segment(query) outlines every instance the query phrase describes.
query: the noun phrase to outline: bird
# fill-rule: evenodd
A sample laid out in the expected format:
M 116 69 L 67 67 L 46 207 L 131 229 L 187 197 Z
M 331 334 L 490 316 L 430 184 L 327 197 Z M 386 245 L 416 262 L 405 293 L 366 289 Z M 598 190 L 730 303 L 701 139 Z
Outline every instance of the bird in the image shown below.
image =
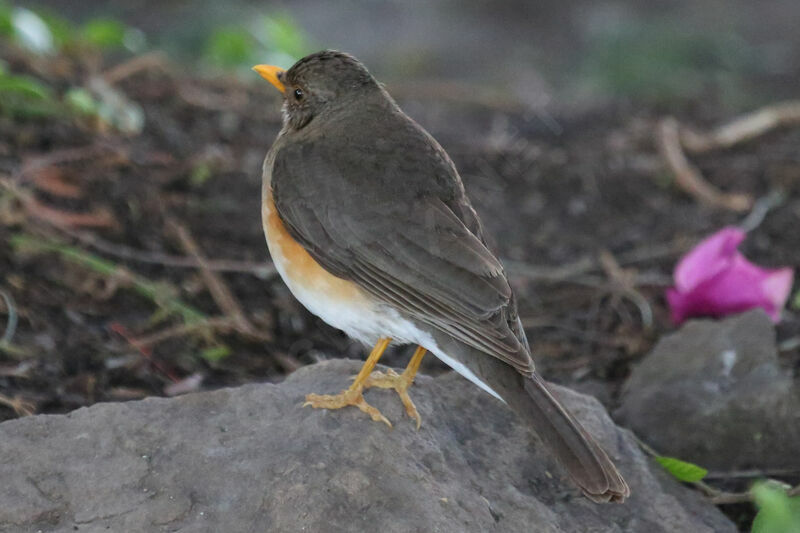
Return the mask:
M 401 110 L 387 91 L 355 56 L 327 49 L 303 57 L 287 70 L 273 65 L 256 65 L 253 69 L 282 93 L 282 127 L 263 162 L 261 214 L 264 232 L 275 268 L 296 299 L 317 317 L 373 349 L 350 386 L 337 394 L 307 394 L 305 406 L 333 410 L 353 405 L 380 423 L 391 424 L 378 409 L 364 401 L 363 390 L 372 387 L 394 389 L 419 430 L 421 418 L 408 393 L 425 353 L 430 352 L 462 376 L 507 405 L 534 429 L 586 497 L 599 503 L 624 501 L 630 494 L 629 487 L 606 453 L 568 410 L 559 403 L 535 369 L 529 344 L 518 314 L 516 300 L 501 262 L 489 248 L 481 223 L 451 158 L 431 135 Z M 405 371 L 375 371 L 375 365 L 390 343 L 417 345 Z

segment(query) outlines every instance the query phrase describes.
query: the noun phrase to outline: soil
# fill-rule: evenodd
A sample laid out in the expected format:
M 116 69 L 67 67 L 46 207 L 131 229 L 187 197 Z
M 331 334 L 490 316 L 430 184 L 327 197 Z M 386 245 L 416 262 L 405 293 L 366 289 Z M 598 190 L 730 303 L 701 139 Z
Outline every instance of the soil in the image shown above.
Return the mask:
M 296 368 L 325 358 L 363 357 L 365 350 L 303 310 L 271 270 L 260 221 L 260 170 L 262 159 L 280 127 L 279 102 L 270 85 L 186 76 L 171 67 L 142 69 L 114 85 L 145 111 L 145 127 L 140 135 L 126 136 L 75 118 L 0 119 L 0 175 L 20 193 L 0 192 L 0 289 L 12 297 L 18 320 L 9 349 L 0 350 L 0 394 L 24 404 L 0 407 L 0 421 L 28 412 L 62 413 L 97 402 L 133 399 L 185 390 L 204 390 L 252 382 L 279 381 Z M 657 123 L 666 111 L 621 102 L 594 109 L 545 115 L 426 93 L 418 98 L 407 88 L 399 102 L 441 141 L 456 163 L 495 248 L 506 263 L 539 368 L 547 378 L 592 393 L 611 408 L 630 369 L 661 335 L 673 330 L 663 296 L 676 261 L 694 243 L 723 226 L 740 223 L 745 215 L 706 207 L 676 187 L 654 144 Z M 749 258 L 764 266 L 800 265 L 800 128 L 778 130 L 731 149 L 691 157 L 708 180 L 722 189 L 761 197 L 780 189 L 785 197 L 750 234 L 742 249 Z M 159 314 L 156 302 L 175 297 L 209 317 L 224 316 L 199 268 L 169 266 L 170 258 L 189 256 L 173 230 L 173 221 L 186 228 L 208 261 L 236 261 L 218 273 L 258 332 L 256 336 L 206 327 L 144 347 L 140 339 L 180 324 L 180 318 Z M 11 71 L 32 73 L 59 88 L 83 84 L 91 74 L 74 60 L 54 70 L 6 56 Z M 731 119 L 708 98 L 669 109 L 682 123 L 703 129 Z M 13 245 L 20 237 L 103 258 L 119 268 L 114 275 L 103 275 L 60 254 Z M 800 316 L 790 308 L 778 328 L 779 342 L 800 336 Z M 156 298 L 147 298 L 133 290 L 130 273 L 160 285 Z M 402 346 L 385 357 L 388 364 L 403 367 L 412 348 Z M 79 223 L 48 215 L 55 211 L 61 215 L 106 212 Z M 796 346 L 781 353 L 788 367 L 799 368 L 800 352 Z M 428 356 L 422 372 L 441 373 L 445 367 Z M 598 258 L 612 259 L 623 270 L 614 277 Z M 3 323 L 9 313 L 0 305 Z

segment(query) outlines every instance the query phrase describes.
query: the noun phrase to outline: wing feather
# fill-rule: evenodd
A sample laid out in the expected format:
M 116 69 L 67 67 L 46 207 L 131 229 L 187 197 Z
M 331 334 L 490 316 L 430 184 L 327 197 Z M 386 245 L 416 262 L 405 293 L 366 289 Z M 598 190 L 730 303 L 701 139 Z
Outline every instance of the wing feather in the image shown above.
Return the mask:
M 427 153 L 429 158 L 414 166 L 397 159 L 397 152 L 385 152 L 378 157 L 379 147 L 372 146 L 357 159 L 326 150 L 323 143 L 307 141 L 278 146 L 271 172 L 271 185 L 278 214 L 292 236 L 330 273 L 356 283 L 373 296 L 393 306 L 414 319 L 440 330 L 527 373 L 534 368 L 517 315 L 515 301 L 501 264 L 486 246 L 480 232 L 480 227 L 453 166 L 442 150 L 417 150 L 412 153 Z M 414 176 L 415 169 L 424 169 L 433 176 Z M 425 142 L 436 142 L 426 136 L 415 136 Z M 384 177 L 380 180 L 373 179 L 377 172 Z M 459 216 L 451 206 L 458 206 Z

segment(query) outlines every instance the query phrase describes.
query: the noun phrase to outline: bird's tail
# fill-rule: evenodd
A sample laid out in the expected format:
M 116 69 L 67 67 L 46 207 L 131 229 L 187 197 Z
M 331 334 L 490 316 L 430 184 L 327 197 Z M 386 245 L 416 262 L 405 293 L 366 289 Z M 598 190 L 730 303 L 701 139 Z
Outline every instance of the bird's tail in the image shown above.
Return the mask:
M 607 455 L 571 414 L 556 400 L 538 374 L 524 378 L 524 387 L 532 401 L 527 413 L 538 434 L 549 447 L 566 469 L 574 481 L 588 498 L 596 502 L 622 502 L 630 495 L 629 487 Z
M 596 502 L 622 502 L 630 495 L 630 489 L 607 455 L 572 415 L 557 400 L 537 373 L 525 375 L 496 357 L 491 356 L 444 333 L 433 330 L 434 338 L 439 349 L 432 352 L 463 375 L 499 397 L 538 434 L 577 485 L 588 498 Z M 520 333 L 521 340 L 527 349 L 524 333 Z

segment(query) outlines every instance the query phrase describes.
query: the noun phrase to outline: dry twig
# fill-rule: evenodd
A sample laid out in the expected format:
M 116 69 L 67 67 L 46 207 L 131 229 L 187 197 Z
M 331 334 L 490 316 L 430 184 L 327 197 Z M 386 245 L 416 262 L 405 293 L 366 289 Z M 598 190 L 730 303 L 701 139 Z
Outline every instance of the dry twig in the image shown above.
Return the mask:
M 159 265 L 176 268 L 201 268 L 201 263 L 193 257 L 173 255 L 137 249 L 107 241 L 93 233 L 75 230 L 71 228 L 54 226 L 61 232 L 87 246 L 114 257 L 142 263 Z M 206 259 L 204 262 L 207 269 L 217 272 L 232 272 L 250 274 L 261 279 L 269 279 L 277 275 L 276 267 L 266 262 L 256 262 L 222 259 Z
M 154 69 L 168 72 L 169 61 L 165 55 L 161 52 L 156 51 L 134 57 L 105 71 L 102 75 L 103 79 L 109 84 L 115 84 L 139 72 Z
M 609 251 L 603 250 L 599 255 L 599 262 L 605 273 L 612 283 L 614 287 L 613 291 L 627 297 L 638 309 L 644 327 L 648 328 L 652 327 L 653 319 L 653 312 L 648 300 L 635 288 L 636 274 L 633 270 L 624 270 Z
M 62 228 L 95 227 L 107 228 L 116 226 L 116 221 L 108 210 L 103 208 L 97 208 L 88 213 L 69 212 L 44 205 L 36 198 L 34 194 L 18 185 L 8 178 L 0 178 L 0 186 L 7 191 L 22 204 L 26 213 L 32 217 Z
M 724 193 L 705 180 L 699 170 L 690 163 L 682 148 L 678 121 L 672 117 L 668 117 L 661 120 L 658 126 L 657 143 L 662 156 L 672 172 L 679 187 L 687 193 L 699 201 L 710 206 L 723 208 L 737 212 L 742 212 L 750 209 L 753 201 L 751 195 L 735 193 Z
M 174 383 L 178 383 L 180 380 L 172 371 L 163 365 L 157 360 L 153 358 L 151 349 L 147 346 L 140 344 L 122 324 L 115 322 L 110 325 L 110 329 L 119 335 L 124 339 L 142 355 L 150 364 Z
M 736 492 L 732 492 L 722 491 L 715 488 L 703 481 L 689 483 L 705 494 L 714 505 L 720 505 L 751 502 L 753 501 L 753 496 L 752 491 Z M 634 439 L 642 450 L 648 455 L 654 458 L 661 457 L 659 453 L 633 433 L 631 433 Z M 787 489 L 786 494 L 790 497 L 800 494 L 800 485 Z M 718 473 L 715 477 L 721 477 Z
M 5 405 L 13 409 L 18 416 L 30 416 L 35 414 L 35 405 L 32 403 L 18 397 L 9 397 L 0 393 L 0 404 Z
M 238 301 L 233 293 L 218 273 L 214 272 L 208 268 L 197 244 L 186 227 L 174 220 L 169 220 L 168 223 L 175 232 L 184 250 L 198 262 L 202 276 L 215 302 L 223 313 L 230 317 L 238 332 L 253 339 L 263 341 L 268 340 L 268 336 L 258 331 L 248 319 Z
M 740 117 L 707 133 L 701 133 L 683 128 L 680 133 L 680 141 L 687 151 L 694 153 L 701 153 L 719 149 L 724 149 L 760 136 L 779 127 L 800 124 L 800 101 L 788 101 L 768 106 Z
M 24 199 L 23 202 L 27 212 L 34 217 L 60 227 L 75 228 L 116 228 L 118 225 L 116 220 L 108 209 L 101 207 L 94 208 L 89 212 L 71 212 L 47 206 L 31 195 Z
M 161 52 L 151 52 L 131 59 L 107 70 L 101 77 L 109 84 L 115 84 L 142 71 L 156 70 L 170 77 L 175 87 L 175 91 L 187 104 L 214 111 L 228 111 L 242 108 L 247 104 L 248 98 L 245 89 L 227 82 L 224 94 L 218 94 L 202 88 L 195 84 L 184 84 L 179 80 L 172 78 L 173 67 L 167 58 Z
M 571 263 L 556 267 L 535 266 L 519 261 L 504 259 L 503 262 L 509 274 L 513 276 L 546 283 L 558 283 L 575 280 L 581 276 L 602 268 L 597 255 L 589 255 Z M 626 253 L 619 254 L 617 260 L 620 265 L 629 265 L 666 257 L 674 257 L 690 249 L 691 243 L 676 240 L 675 242 L 643 247 Z
M 779 190 L 774 190 L 755 201 L 752 209 L 748 215 L 740 222 L 739 226 L 744 232 L 749 232 L 757 228 L 764 220 L 766 216 L 770 211 L 779 206 L 785 201 L 785 196 L 783 192 Z
M 120 258 L 145 263 L 162 265 L 167 267 L 186 268 L 200 268 L 202 264 L 194 257 L 177 256 L 140 250 L 121 245 L 108 242 L 93 233 L 78 231 L 74 228 L 82 224 L 74 224 L 70 217 L 82 215 L 70 214 L 59 211 L 53 216 L 49 216 L 41 210 L 41 206 L 29 191 L 25 190 L 10 179 L 0 177 L 0 186 L 11 194 L 14 198 L 18 199 L 27 212 L 39 220 L 62 233 L 104 253 Z M 213 271 L 224 272 L 234 272 L 251 274 L 261 279 L 268 279 L 278 274 L 273 265 L 265 263 L 220 259 L 205 260 L 205 267 Z M 78 222 L 88 222 L 80 218 Z
M 24 158 L 23 163 L 13 177 L 15 182 L 20 182 L 28 176 L 45 168 L 61 164 L 91 159 L 96 163 L 101 160 L 113 163 L 129 161 L 124 148 L 105 142 L 97 142 L 89 145 L 72 148 L 67 148 L 51 151 L 44 154 Z
M 738 118 L 707 133 L 703 133 L 680 127 L 676 119 L 669 117 L 662 119 L 658 126 L 657 142 L 661 153 L 674 175 L 677 183 L 682 189 L 700 201 L 709 205 L 739 212 L 749 209 L 753 201 L 751 195 L 722 192 L 706 181 L 697 168 L 690 163 L 684 152 L 703 153 L 718 149 L 725 149 L 765 134 L 776 128 L 791 125 L 800 124 L 800 101 L 786 101 L 766 107 Z
M 4 302 L 6 308 L 7 320 L 6 327 L 4 333 L 0 339 L 0 345 L 9 345 L 15 333 L 18 319 L 13 298 L 9 293 L 2 289 L 0 289 L 0 296 Z
M 169 327 L 148 335 L 135 338 L 136 346 L 149 347 L 169 339 L 199 332 L 215 332 L 226 333 L 235 327 L 232 318 L 228 316 L 212 317 L 194 322 L 188 323 L 184 323 Z
M 779 476 L 800 476 L 800 470 L 789 468 L 779 468 L 775 469 L 765 469 L 739 470 L 724 472 L 717 472 L 711 471 L 706 475 L 706 479 L 721 479 L 719 480 L 746 478 L 763 478 Z
M 40 253 L 47 252 L 54 252 L 59 254 L 63 259 L 79 265 L 105 277 L 109 277 L 129 286 L 137 293 L 150 300 L 166 314 L 179 316 L 186 322 L 193 322 L 200 321 L 206 318 L 205 314 L 178 299 L 172 295 L 173 291 L 167 284 L 155 282 L 115 264 L 77 248 L 68 245 L 61 242 L 41 240 L 26 234 L 18 234 L 11 237 L 10 244 L 16 248 Z

